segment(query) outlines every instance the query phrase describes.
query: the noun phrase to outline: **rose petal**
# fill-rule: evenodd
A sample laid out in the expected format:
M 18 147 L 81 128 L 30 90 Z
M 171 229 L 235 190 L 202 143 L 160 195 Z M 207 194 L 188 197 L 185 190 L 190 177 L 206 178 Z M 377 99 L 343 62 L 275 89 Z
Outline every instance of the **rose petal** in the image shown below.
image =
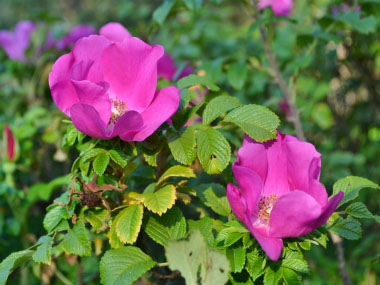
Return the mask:
M 145 127 L 134 136 L 134 141 L 142 141 L 149 136 L 161 125 L 173 115 L 177 110 L 179 105 L 180 97 L 180 90 L 175 87 L 169 87 L 158 90 L 150 106 L 141 114 L 144 121 L 144 125 Z
M 302 191 L 296 190 L 280 197 L 275 203 L 270 215 L 270 225 L 269 236 L 279 238 L 292 237 L 298 237 L 307 234 L 315 229 L 315 224 L 321 213 L 321 207 L 313 197 Z
M 115 22 L 110 22 L 102 27 L 99 32 L 100 35 L 104 36 L 110 40 L 116 42 L 122 42 L 125 38 L 130 37 L 132 36 L 124 26 L 119 23 Z
M 234 214 L 240 221 L 244 223 L 244 215 L 246 206 L 244 205 L 239 188 L 232 184 L 228 184 L 227 187 L 226 195 L 228 200 L 231 207 L 231 209 Z
M 72 106 L 70 111 L 73 124 L 80 132 L 84 133 L 89 136 L 101 139 L 110 139 L 106 135 L 105 126 L 98 113 L 94 107 L 85 104 L 77 103 Z
M 232 167 L 233 172 L 236 179 L 239 185 L 241 191 L 241 195 L 245 202 L 247 206 L 248 213 L 253 214 L 256 208 L 259 199 L 262 193 L 263 188 L 263 184 L 262 180 L 259 175 L 250 169 L 245 167 L 239 166 L 234 163 Z
M 74 58 L 71 52 L 60 57 L 55 63 L 49 76 L 49 84 L 52 94 L 53 100 L 59 109 L 67 115 L 70 116 L 70 110 L 73 104 L 79 103 L 79 99 L 73 86 L 70 79 L 71 75 L 71 69 L 74 62 Z
M 326 205 L 322 209 L 322 213 L 319 218 L 316 222 L 314 226 L 316 228 L 320 227 L 321 226 L 326 223 L 329 218 L 333 213 L 338 206 L 340 202 L 343 198 L 344 197 L 344 193 L 341 191 L 338 193 L 330 199 Z
M 239 149 L 238 154 L 238 161 L 239 165 L 249 168 L 257 173 L 261 177 L 262 181 L 265 181 L 267 174 L 268 166 L 268 162 L 265 148 L 263 144 L 257 143 L 251 140 L 251 141 L 246 140 L 246 143 Z
M 111 98 L 117 97 L 120 100 L 124 101 L 127 105 L 128 110 L 134 110 L 141 113 L 149 106 L 153 99 L 155 92 L 157 80 L 157 62 L 163 54 L 163 48 L 160 46 L 150 46 L 137 38 L 126 38 L 123 42 L 110 45 L 103 54 L 102 59 L 102 63 L 105 81 L 110 84 L 110 94 Z
M 118 119 L 112 131 L 111 137 L 119 136 L 124 137 L 128 136 L 131 133 L 135 133 L 143 128 L 144 124 L 144 122 L 142 116 L 138 112 L 134 111 L 128 111 L 122 116 Z
M 106 92 L 105 88 L 101 86 L 91 82 L 87 80 L 80 81 L 72 80 L 72 83 L 77 93 L 80 103 L 92 106 L 96 110 L 104 124 L 107 125 L 110 119 L 111 115 L 111 102 Z
M 273 0 L 272 7 L 273 12 L 275 16 L 289 16 L 292 10 L 293 4 L 293 0 Z

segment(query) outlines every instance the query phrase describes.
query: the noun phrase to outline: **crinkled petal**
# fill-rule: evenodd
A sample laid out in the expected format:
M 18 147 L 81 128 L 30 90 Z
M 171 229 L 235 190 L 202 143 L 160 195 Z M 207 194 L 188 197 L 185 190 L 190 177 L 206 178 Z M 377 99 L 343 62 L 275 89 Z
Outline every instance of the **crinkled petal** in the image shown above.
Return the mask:
M 77 41 L 72 51 L 76 63 L 82 61 L 86 61 L 90 60 L 94 62 L 90 69 L 88 73 L 87 79 L 92 82 L 96 83 L 104 81 L 102 68 L 101 61 L 101 57 L 104 51 L 112 42 L 105 37 L 97 35 L 90 35 L 92 36 L 82 38 Z
M 134 141 L 143 141 L 155 131 L 160 126 L 174 114 L 177 110 L 179 105 L 180 97 L 180 90 L 175 87 L 169 87 L 158 90 L 150 106 L 143 112 L 141 114 L 144 121 L 144 125 L 145 127 L 134 136 Z
M 270 226 L 269 235 L 277 238 L 298 237 L 307 234 L 315 229 L 315 224 L 321 213 L 321 207 L 313 197 L 302 191 L 296 190 L 282 196 L 275 202 L 270 215 Z
M 70 111 L 73 124 L 79 131 L 89 136 L 101 139 L 110 139 L 106 135 L 105 124 L 104 124 L 95 108 L 89 105 L 78 103 L 72 106 Z
M 252 170 L 248 168 L 240 166 L 239 167 L 235 162 L 232 167 L 233 172 L 236 179 L 239 185 L 241 191 L 241 195 L 247 205 L 247 209 L 250 214 L 253 214 L 256 208 L 259 199 L 262 193 L 263 187 L 263 182 L 260 176 Z
M 234 214 L 240 221 L 244 223 L 244 215 L 246 206 L 244 205 L 239 188 L 232 184 L 228 184 L 227 187 L 226 195 L 230 205 L 231 209 Z
M 131 133 L 135 134 L 134 133 L 142 129 L 144 125 L 144 122 L 142 117 L 141 114 L 135 111 L 128 111 L 122 116 L 118 119 L 114 127 L 110 136 L 113 137 L 118 136 L 125 137 L 123 136 L 127 136 Z
M 73 86 L 71 82 L 71 69 L 74 62 L 74 58 L 71 52 L 60 57 L 55 63 L 49 76 L 49 84 L 51 91 L 53 99 L 58 108 L 67 115 L 70 116 L 70 110 L 73 104 L 79 103 L 79 99 Z
M 134 37 L 130 37 L 121 42 L 117 42 L 109 46 L 102 55 L 102 63 L 105 81 L 110 84 L 110 94 L 111 98 L 117 97 L 120 100 L 124 101 L 127 105 L 128 110 L 134 110 L 141 113 L 149 106 L 153 99 L 155 92 L 157 81 L 157 62 L 162 56 L 164 51 L 161 46 L 150 46 L 139 39 Z
M 124 26 L 119 23 L 115 22 L 110 22 L 102 27 L 99 32 L 100 35 L 104 36 L 110 40 L 116 42 L 122 42 L 125 38 L 130 37 L 132 36 Z
M 326 223 L 329 218 L 333 213 L 338 206 L 340 202 L 343 198 L 344 197 L 344 193 L 341 191 L 338 193 L 330 199 L 326 205 L 322 209 L 322 213 L 319 218 L 316 222 L 314 227 L 317 228 L 321 226 Z
M 111 115 L 111 102 L 106 92 L 107 91 L 104 87 L 91 82 L 87 80 L 77 81 L 72 79 L 72 83 L 77 93 L 80 103 L 89 105 L 95 108 L 104 124 L 107 125 L 110 119 Z
M 88 77 L 89 72 L 94 63 L 94 60 L 89 60 L 84 60 L 74 63 L 71 69 L 71 79 L 74 80 L 78 81 L 82 80 L 86 80 Z
M 321 154 L 317 152 L 315 148 L 312 144 L 298 140 L 294 140 L 293 136 L 286 135 L 284 142 L 286 148 L 287 160 L 288 168 L 287 166 L 288 173 L 293 189 L 305 190 L 308 189 L 309 183 L 309 175 L 312 174 L 314 179 L 319 179 L 319 175 L 318 170 L 320 170 L 321 162 Z M 311 161 L 315 161 L 313 163 L 313 173 L 310 172 Z
M 246 140 L 242 147 L 238 150 L 238 162 L 241 166 L 249 168 L 257 173 L 261 177 L 262 181 L 265 181 L 267 174 L 268 166 L 268 162 L 265 148 L 263 144 L 257 143 L 251 140 L 251 141 Z
M 284 135 L 278 132 L 277 139 L 264 143 L 264 146 L 266 150 L 268 165 L 267 175 L 264 184 L 264 195 L 267 196 L 274 194 L 281 196 L 289 192 L 290 191 L 289 184 L 288 180 L 289 180 L 287 168 L 287 159 L 286 148 L 284 142 Z
M 276 261 L 278 260 L 281 254 L 283 246 L 283 242 L 281 238 L 276 238 L 265 236 L 260 233 L 255 228 L 252 224 L 250 218 L 245 215 L 245 221 L 244 223 L 255 238 L 258 242 L 264 251 L 271 260 Z

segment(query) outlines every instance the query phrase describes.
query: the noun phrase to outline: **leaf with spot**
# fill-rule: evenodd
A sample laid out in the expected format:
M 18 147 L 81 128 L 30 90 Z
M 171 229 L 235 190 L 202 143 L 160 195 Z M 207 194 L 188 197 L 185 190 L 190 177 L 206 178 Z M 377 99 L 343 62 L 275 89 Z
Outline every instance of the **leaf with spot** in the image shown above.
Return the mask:
M 147 255 L 138 248 L 132 246 L 128 246 L 117 249 L 110 250 L 105 253 L 100 262 L 100 266 L 99 268 L 102 284 L 113 285 L 127 285 L 132 284 L 140 277 L 146 272 L 152 268 L 156 263 Z
M 170 184 L 158 189 L 157 191 L 150 193 L 145 193 L 141 194 L 141 199 L 142 197 L 143 201 L 144 206 L 154 213 L 161 215 L 167 211 L 169 209 L 175 204 L 176 196 L 176 190 L 174 186 Z
M 267 108 L 262 106 L 252 104 L 236 108 L 226 115 L 224 122 L 229 122 L 234 124 L 241 128 L 245 133 L 258 142 L 264 142 L 276 138 L 277 133 L 277 129 L 280 123 L 279 119 L 276 114 L 275 114 Z
M 224 95 L 225 96 L 219 96 L 211 100 L 207 105 L 203 113 L 202 119 L 204 124 L 209 124 L 222 114 L 229 111 L 242 105 L 239 99 L 236 97 Z
M 349 176 L 347 177 L 339 179 L 337 182 L 336 181 L 333 187 L 333 195 L 336 195 L 339 191 L 343 191 L 344 192 L 344 196 L 340 203 L 338 207 L 339 207 L 348 202 L 358 197 L 359 191 L 364 188 L 370 188 L 379 190 L 380 188 L 377 184 L 365 178 L 353 176 Z
M 185 237 L 186 231 L 186 222 L 185 218 L 179 208 L 174 206 L 174 207 L 161 216 L 157 215 L 153 215 L 149 217 L 145 225 L 145 232 L 156 242 L 164 246 L 166 246 L 168 242 L 174 240 L 178 240 Z
M 199 130 L 196 135 L 198 148 L 197 153 L 199 160 L 204 170 L 209 174 L 217 174 L 222 172 L 228 165 L 230 161 L 231 157 L 231 148 L 228 142 L 224 136 L 218 131 L 212 128 L 208 128 L 205 130 Z
M 196 152 L 195 148 L 196 144 L 195 135 L 195 131 L 193 127 L 189 126 L 183 128 L 178 132 L 170 131 L 167 136 L 168 144 L 174 159 L 179 162 L 186 165 L 191 165 L 194 160 L 196 156 Z
M 121 242 L 126 243 L 133 244 L 137 239 L 142 224 L 143 212 L 143 206 L 139 204 L 129 206 L 123 210 L 117 215 L 115 228 L 117 235 Z

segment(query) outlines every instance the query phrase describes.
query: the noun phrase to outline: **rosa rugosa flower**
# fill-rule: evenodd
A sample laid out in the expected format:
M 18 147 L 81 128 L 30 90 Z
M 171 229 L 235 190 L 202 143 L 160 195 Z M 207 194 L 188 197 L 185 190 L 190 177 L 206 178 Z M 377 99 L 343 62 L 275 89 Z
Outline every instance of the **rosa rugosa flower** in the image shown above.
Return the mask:
M 324 187 L 319 181 L 321 162 L 321 157 L 312 144 L 301 141 L 294 137 L 278 133 L 277 139 L 261 144 L 247 138 L 238 152 L 238 158 L 233 165 L 233 173 L 239 185 L 240 189 L 232 184 L 227 185 L 227 196 L 233 212 L 240 221 L 244 223 L 259 243 L 266 254 L 273 260 L 279 260 L 283 245 L 282 238 L 292 238 L 304 235 L 323 225 L 332 214 L 343 197 L 343 192 L 340 192 L 328 201 L 327 193 Z
M 149 136 L 163 123 L 175 113 L 178 107 L 180 98 L 180 90 L 174 87 L 168 87 L 156 91 L 157 79 L 157 63 L 164 53 L 163 47 L 158 45 L 152 46 L 135 37 L 127 37 L 120 41 L 113 41 L 101 34 L 79 39 L 70 53 L 62 56 L 55 63 L 49 77 L 49 83 L 54 101 L 60 110 L 70 117 L 73 123 L 78 130 L 90 136 L 105 140 L 118 136 L 125 141 L 142 141 Z
M 126 37 L 133 37 L 126 28 L 119 23 L 111 22 L 102 27 L 99 33 L 107 38 L 112 41 L 119 42 L 123 41 Z M 163 78 L 169 81 L 173 81 L 174 77 L 177 72 L 177 68 L 175 65 L 174 60 L 170 55 L 165 53 L 159 60 L 157 66 L 157 73 L 159 77 Z M 182 71 L 178 77 L 178 79 L 182 79 L 181 78 L 191 74 L 193 70 L 191 66 L 186 66 Z
M 263 9 L 267 7 L 271 7 L 275 16 L 289 16 L 291 13 L 293 5 L 293 0 L 260 0 L 258 5 L 259 9 Z
M 35 28 L 35 24 L 29 21 L 20 21 L 15 27 L 14 32 L 6 30 L 0 30 L 0 45 L 4 50 L 10 59 L 16 60 L 24 62 L 26 61 L 25 55 L 25 51 L 29 45 L 30 39 L 31 34 Z
M 95 34 L 96 32 L 95 28 L 91 26 L 84 24 L 80 25 L 78 25 L 71 28 L 67 35 L 63 36 L 56 44 L 57 49 L 62 50 L 72 46 L 78 40 L 83 37 L 86 37 Z

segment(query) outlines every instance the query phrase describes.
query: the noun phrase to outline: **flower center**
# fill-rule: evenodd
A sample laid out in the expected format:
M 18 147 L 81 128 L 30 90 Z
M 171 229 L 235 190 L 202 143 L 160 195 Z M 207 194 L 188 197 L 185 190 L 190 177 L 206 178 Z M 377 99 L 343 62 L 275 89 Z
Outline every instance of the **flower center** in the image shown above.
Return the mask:
M 127 111 L 127 107 L 126 103 L 119 100 L 114 99 L 110 99 L 111 101 L 112 106 L 111 109 L 111 117 L 109 122 L 110 126 L 111 124 L 115 124 L 118 119 Z
M 270 194 L 272 195 L 261 197 L 258 203 L 258 208 L 259 210 L 257 214 L 257 217 L 261 223 L 267 225 L 269 224 L 269 220 L 272 209 L 275 203 L 279 197 L 275 194 Z

